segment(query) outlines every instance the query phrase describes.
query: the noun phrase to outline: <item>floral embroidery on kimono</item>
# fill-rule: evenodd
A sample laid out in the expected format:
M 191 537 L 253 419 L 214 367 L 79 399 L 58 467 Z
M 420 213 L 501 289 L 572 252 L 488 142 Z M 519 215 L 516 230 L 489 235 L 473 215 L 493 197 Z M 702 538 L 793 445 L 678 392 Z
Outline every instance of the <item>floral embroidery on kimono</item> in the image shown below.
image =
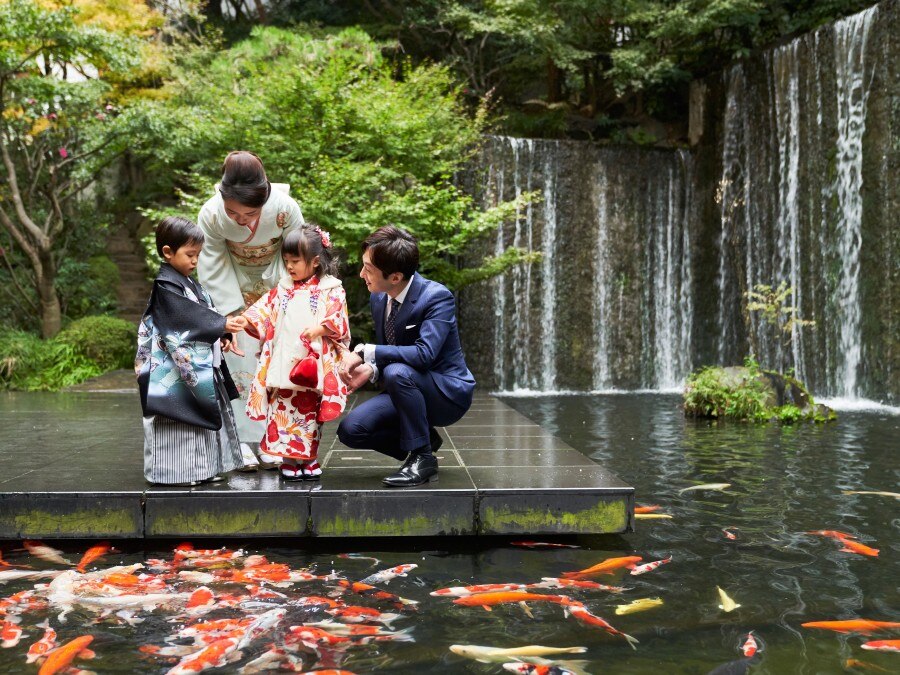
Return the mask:
M 340 281 L 327 274 L 320 279 L 315 276 L 304 282 L 294 282 L 288 275 L 243 314 L 250 323 L 246 333 L 260 340 L 259 364 L 248 394 L 247 415 L 253 420 L 266 420 L 266 430 L 260 446 L 260 451 L 273 455 L 306 461 L 316 458 L 323 423 L 337 418 L 346 406 L 347 390 L 338 375 L 340 361 L 350 342 L 349 324 L 345 292 Z M 309 354 L 300 339 L 301 330 L 318 325 L 324 326 L 330 331 L 326 337 L 312 341 L 312 349 L 319 355 L 317 385 L 313 387 L 294 385 L 289 378 L 291 367 Z

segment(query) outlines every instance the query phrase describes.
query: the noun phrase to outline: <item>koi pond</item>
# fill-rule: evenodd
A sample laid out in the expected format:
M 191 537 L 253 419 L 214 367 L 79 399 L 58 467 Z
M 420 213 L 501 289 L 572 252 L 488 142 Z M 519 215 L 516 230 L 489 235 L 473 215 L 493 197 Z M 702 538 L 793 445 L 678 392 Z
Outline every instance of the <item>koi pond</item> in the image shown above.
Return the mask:
M 0 574 L 0 618 L 3 622 L 0 673 L 73 672 L 119 673 L 260 672 L 264 670 L 423 673 L 581 672 L 658 674 L 899 672 L 900 655 L 864 648 L 895 645 L 900 633 L 897 551 L 900 500 L 890 495 L 854 493 L 896 492 L 900 417 L 894 409 L 840 411 L 837 423 L 779 427 L 685 421 L 677 395 L 622 394 L 503 399 L 509 404 L 636 487 L 638 506 L 657 507 L 636 522 L 636 533 L 618 537 L 486 539 L 354 540 L 350 549 L 335 541 L 303 542 L 315 548 L 291 549 L 286 541 L 195 541 L 192 548 L 168 541 L 144 552 L 113 541 L 118 550 L 85 563 L 83 575 L 71 569 L 95 542 L 31 544 L 4 542 Z M 432 595 L 437 589 L 509 583 L 504 595 L 473 599 L 473 588 Z M 844 632 L 801 624 L 854 619 L 885 622 Z M 581 649 L 533 656 L 493 651 L 534 646 Z M 609 573 L 572 574 L 621 557 L 606 564 Z M 516 663 L 515 659 L 562 668 L 546 671 Z M 451 645 L 475 645 L 495 650 L 450 649 Z M 542 596 L 520 603 L 515 592 Z

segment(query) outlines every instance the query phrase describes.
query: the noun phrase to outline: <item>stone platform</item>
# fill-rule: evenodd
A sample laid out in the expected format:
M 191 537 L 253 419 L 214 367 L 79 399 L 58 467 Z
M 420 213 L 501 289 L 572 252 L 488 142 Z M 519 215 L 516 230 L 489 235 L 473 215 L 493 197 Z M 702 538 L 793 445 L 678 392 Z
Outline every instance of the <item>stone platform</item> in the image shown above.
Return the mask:
M 399 463 L 376 452 L 347 449 L 335 437 L 336 424 L 326 425 L 320 459 L 325 473 L 319 483 L 283 482 L 276 471 L 230 474 L 226 482 L 189 488 L 150 487 L 142 478 L 142 433 L 138 396 L 130 388 L 60 393 L 0 393 L 0 539 L 45 538 L 110 538 L 125 539 L 220 536 L 261 537 L 341 537 L 467 535 L 534 535 L 619 533 L 633 530 L 634 489 L 497 399 L 481 394 L 465 417 L 452 427 L 439 430 L 445 441 L 438 454 L 441 469 L 438 482 L 401 490 L 382 487 L 381 478 L 395 469 Z M 362 393 L 351 401 L 351 406 L 365 397 Z

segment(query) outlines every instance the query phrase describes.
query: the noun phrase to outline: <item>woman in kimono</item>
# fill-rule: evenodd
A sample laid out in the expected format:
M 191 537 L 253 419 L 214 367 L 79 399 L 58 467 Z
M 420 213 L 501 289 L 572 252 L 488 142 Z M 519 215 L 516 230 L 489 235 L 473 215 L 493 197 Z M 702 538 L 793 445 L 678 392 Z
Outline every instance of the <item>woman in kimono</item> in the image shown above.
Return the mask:
M 262 161 L 253 152 L 237 151 L 229 154 L 225 159 L 221 181 L 216 187 L 216 193 L 200 210 L 198 222 L 205 235 L 205 244 L 200 256 L 197 273 L 219 310 L 228 316 L 238 316 L 272 288 L 285 273 L 281 250 L 283 236 L 303 224 L 303 217 L 297 202 L 288 195 L 288 185 L 269 183 Z M 258 343 L 242 333 L 236 336 L 238 349 L 244 356 L 231 352 L 224 356 L 241 398 L 233 403 L 245 464 L 251 470 L 257 466 L 273 469 L 280 463 L 279 457 L 259 453 L 258 446 L 265 432 L 264 422 L 250 420 L 245 413 L 248 390 L 256 372 Z

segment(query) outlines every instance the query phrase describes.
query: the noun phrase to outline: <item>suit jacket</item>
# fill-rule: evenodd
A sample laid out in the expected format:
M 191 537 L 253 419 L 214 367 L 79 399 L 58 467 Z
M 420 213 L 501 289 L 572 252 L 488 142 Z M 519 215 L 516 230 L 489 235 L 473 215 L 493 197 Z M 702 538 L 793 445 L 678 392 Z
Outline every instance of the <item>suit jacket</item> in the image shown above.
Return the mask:
M 430 374 L 440 392 L 453 403 L 467 409 L 471 403 L 475 385 L 474 377 L 467 367 L 461 346 L 456 317 L 454 295 L 443 285 L 414 272 L 406 297 L 395 318 L 395 346 L 385 344 L 384 325 L 388 299 L 387 293 L 372 293 L 370 300 L 376 335 L 375 361 L 380 372 L 390 363 L 404 363 L 422 372 Z

